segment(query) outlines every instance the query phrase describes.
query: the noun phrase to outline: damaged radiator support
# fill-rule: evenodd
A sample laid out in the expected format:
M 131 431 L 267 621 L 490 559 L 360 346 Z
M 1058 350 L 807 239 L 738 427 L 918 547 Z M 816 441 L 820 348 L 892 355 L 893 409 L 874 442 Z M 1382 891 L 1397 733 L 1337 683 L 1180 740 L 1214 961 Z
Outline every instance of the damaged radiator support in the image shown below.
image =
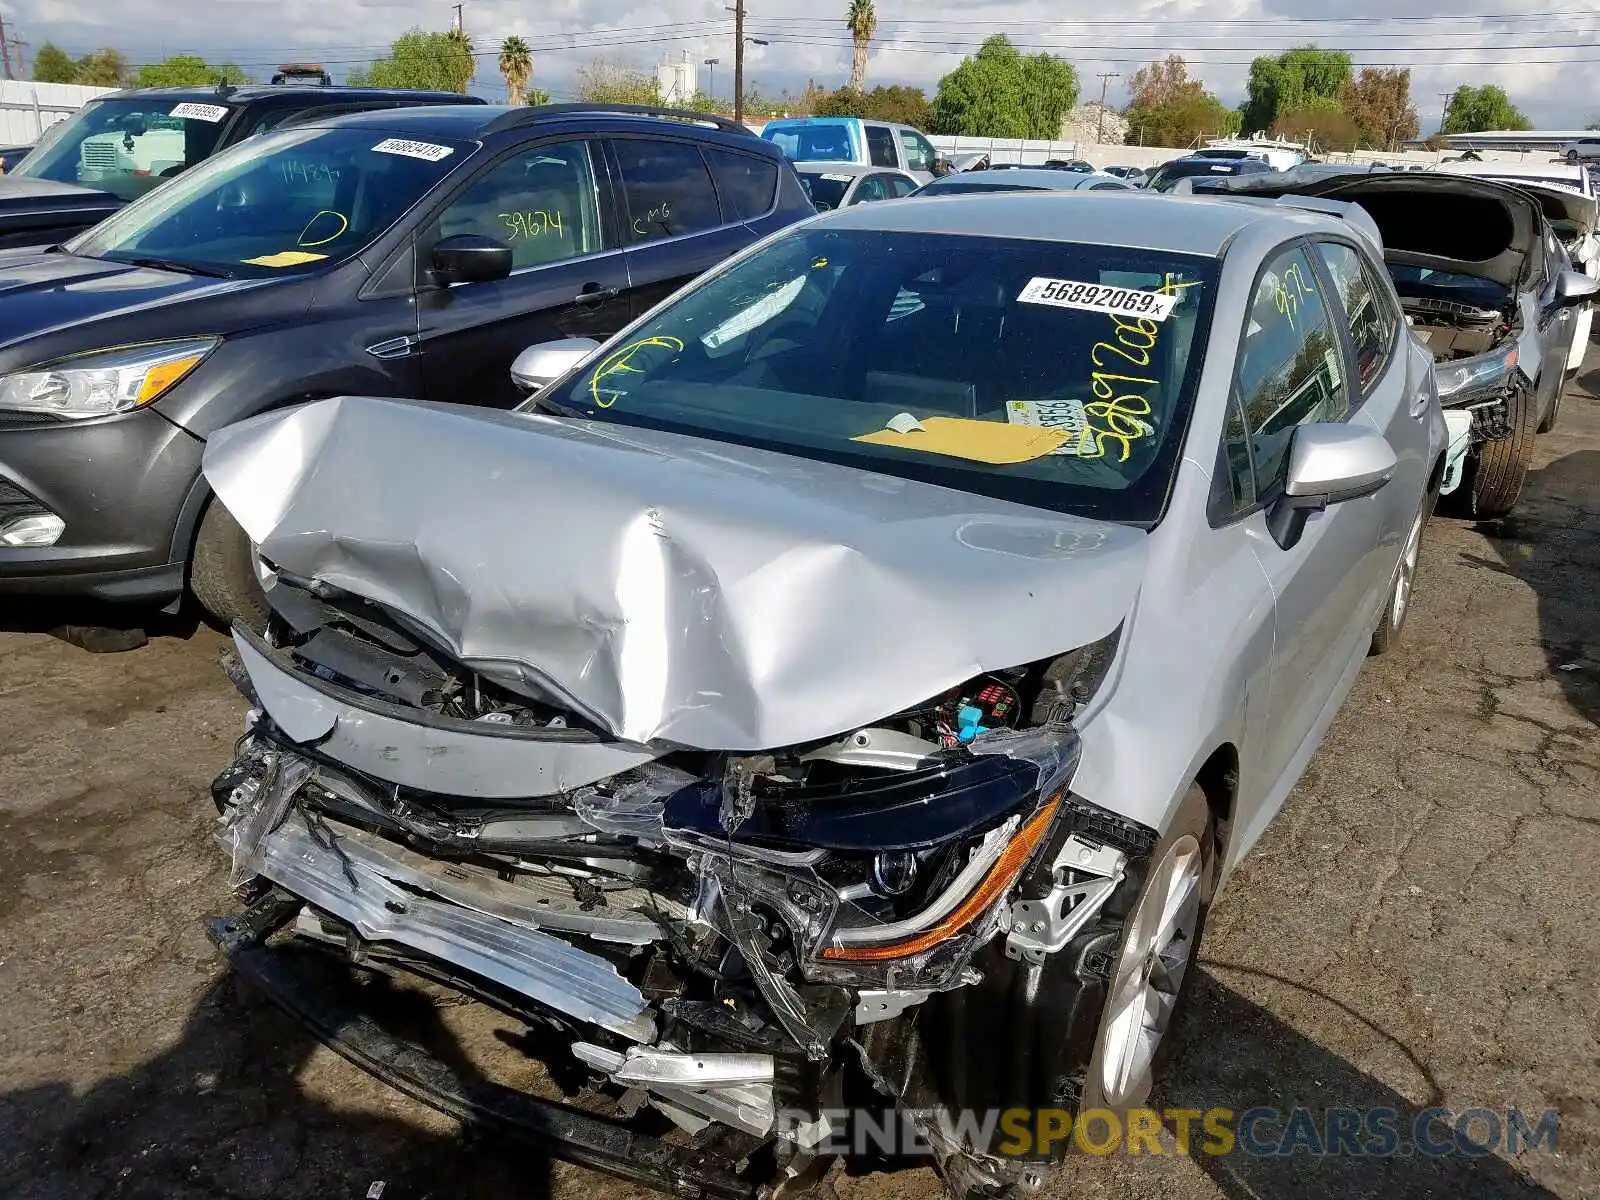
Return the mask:
M 467 1124 L 508 1133 L 530 1142 L 553 1158 L 593 1168 L 692 1200 L 755 1200 L 752 1183 L 706 1156 L 636 1132 L 620 1122 L 610 1121 L 480 1078 L 467 1076 L 420 1048 L 392 1037 L 358 1007 L 328 988 L 316 986 L 296 971 L 292 957 L 263 944 L 265 937 L 293 917 L 301 902 L 274 889 L 242 915 L 207 921 L 208 937 L 227 955 L 234 969 L 306 1026 L 326 1045 L 393 1087 Z

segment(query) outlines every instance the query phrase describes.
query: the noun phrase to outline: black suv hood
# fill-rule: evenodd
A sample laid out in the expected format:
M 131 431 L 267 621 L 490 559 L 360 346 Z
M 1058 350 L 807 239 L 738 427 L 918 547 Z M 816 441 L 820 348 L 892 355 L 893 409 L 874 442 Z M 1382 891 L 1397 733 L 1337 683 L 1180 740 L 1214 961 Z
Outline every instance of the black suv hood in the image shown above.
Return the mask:
M 1369 213 L 1381 234 L 1387 262 L 1475 276 L 1517 291 L 1523 289 L 1539 256 L 1543 222 L 1539 201 L 1515 187 L 1477 178 L 1417 172 L 1343 174 L 1308 178 L 1289 172 L 1195 184 L 1194 194 L 1234 193 L 1257 196 L 1299 195 L 1358 204 Z
M 265 280 L 227 280 L 135 266 L 58 252 L 0 252 L 0 351 L 23 341 L 81 323 L 106 318 L 126 319 L 179 300 L 221 297 L 259 287 Z M 129 339 L 113 330 L 101 341 L 110 346 Z
M 0 246 L 50 245 L 99 222 L 123 207 L 124 202 L 110 193 L 77 185 L 18 176 L 0 176 Z

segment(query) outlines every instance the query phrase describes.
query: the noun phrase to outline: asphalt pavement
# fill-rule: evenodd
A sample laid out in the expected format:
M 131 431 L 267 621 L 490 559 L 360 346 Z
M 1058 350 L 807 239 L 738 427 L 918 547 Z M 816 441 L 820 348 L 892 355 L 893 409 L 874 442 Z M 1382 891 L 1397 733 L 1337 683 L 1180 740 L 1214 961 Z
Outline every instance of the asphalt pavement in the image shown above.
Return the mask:
M 1540 438 L 1524 501 L 1513 518 L 1483 526 L 1437 517 L 1425 536 L 1416 602 L 1402 647 L 1369 665 L 1304 780 L 1213 911 L 1181 1053 L 1155 1101 L 1161 1108 L 1392 1109 L 1402 1125 L 1433 1108 L 1560 1113 L 1557 1148 L 1436 1157 L 1206 1155 L 1170 1153 L 1073 1157 L 1046 1187 L 1048 1197 L 1292 1198 L 1600 1197 L 1600 370 L 1593 355 L 1553 434 Z M 0 607 L 0 1194 L 7 1197 L 456 1198 L 651 1194 L 459 1127 L 352 1068 L 228 976 L 201 931 L 201 917 L 230 907 L 207 787 L 240 731 L 243 706 L 216 666 L 223 636 L 179 621 L 133 652 L 93 655 L 47 631 L 66 619 L 57 609 Z M 546 1090 L 521 1028 L 472 1004 L 436 1008 L 401 990 L 390 1007 L 461 1064 Z M 925 1168 L 833 1175 L 824 1188 L 852 1200 L 935 1198 L 940 1189 Z

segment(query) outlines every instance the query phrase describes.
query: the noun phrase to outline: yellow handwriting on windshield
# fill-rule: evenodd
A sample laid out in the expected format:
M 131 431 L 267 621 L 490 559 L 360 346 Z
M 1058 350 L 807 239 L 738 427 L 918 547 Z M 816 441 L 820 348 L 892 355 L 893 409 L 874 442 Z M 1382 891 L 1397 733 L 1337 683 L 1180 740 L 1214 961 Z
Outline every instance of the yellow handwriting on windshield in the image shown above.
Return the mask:
M 1091 350 L 1091 391 L 1094 399 L 1084 404 L 1087 440 L 1080 457 L 1106 458 L 1109 444 L 1117 453 L 1116 462 L 1128 461 L 1134 442 L 1154 434 L 1149 393 L 1138 389 L 1156 387 L 1158 378 L 1128 373 L 1133 368 L 1149 368 L 1161 325 L 1150 318 L 1128 318 L 1112 315 L 1113 339 L 1096 342 Z M 1171 273 L 1165 273 L 1157 294 L 1181 296 L 1184 290 L 1199 285 L 1200 280 L 1181 282 Z
M 335 240 L 344 234 L 349 229 L 349 219 L 341 213 L 331 210 L 320 210 L 306 224 L 297 240 L 297 247 L 308 248 L 324 245 Z M 307 241 L 307 236 L 322 218 L 332 218 L 339 223 L 337 229 L 330 235 Z
M 648 372 L 648 363 L 640 365 L 638 360 L 643 353 L 652 349 L 665 349 L 675 354 L 684 351 L 684 342 L 673 336 L 653 336 L 629 343 L 606 357 L 595 369 L 590 382 L 591 397 L 598 407 L 610 408 L 624 391 L 607 389 L 608 395 L 602 399 L 601 385 L 604 380 L 620 375 L 637 374 L 643 375 Z

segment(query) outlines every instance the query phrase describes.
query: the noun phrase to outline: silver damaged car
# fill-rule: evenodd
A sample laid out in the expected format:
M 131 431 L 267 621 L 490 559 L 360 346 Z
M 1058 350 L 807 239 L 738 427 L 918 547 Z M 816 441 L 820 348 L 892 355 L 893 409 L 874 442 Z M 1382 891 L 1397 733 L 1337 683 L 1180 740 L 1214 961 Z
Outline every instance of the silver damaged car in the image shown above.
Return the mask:
M 455 1114 L 520 1128 L 560 1155 L 690 1195 L 737 1196 L 817 1170 L 852 1111 L 893 1111 L 922 1134 L 953 1193 L 999 1194 L 1040 1185 L 1051 1155 L 1009 1155 L 952 1116 L 1138 1107 L 1164 1057 L 1216 892 L 1286 799 L 1363 665 L 1401 632 L 1446 446 L 1430 353 L 1407 331 L 1374 225 L 1359 208 L 1325 202 L 1038 194 L 949 198 L 830 212 L 762 242 L 659 306 L 605 346 L 569 341 L 530 349 L 515 372 L 534 395 L 518 413 L 349 396 L 316 402 L 230 427 L 207 446 L 206 478 L 256 544 L 273 614 L 264 636 L 239 627 L 231 673 L 251 704 L 246 734 L 213 789 L 244 908 L 210 927 L 234 963 L 356 1061 Z M 311 950 L 373 970 L 440 981 L 529 1022 L 591 1089 L 582 1107 L 462 1076 L 380 1030 L 383 1015 L 303 977 Z

